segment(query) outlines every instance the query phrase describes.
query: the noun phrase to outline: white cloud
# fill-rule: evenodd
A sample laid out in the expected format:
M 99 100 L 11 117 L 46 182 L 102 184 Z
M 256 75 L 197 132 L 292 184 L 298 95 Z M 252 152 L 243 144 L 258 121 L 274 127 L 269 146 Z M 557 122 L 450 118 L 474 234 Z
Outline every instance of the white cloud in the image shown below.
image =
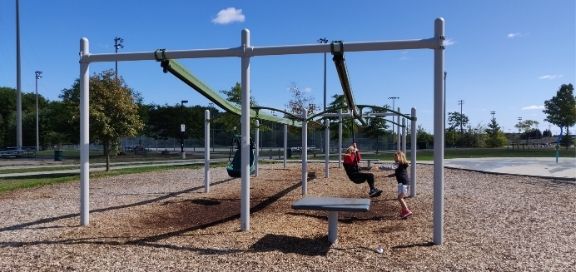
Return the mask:
M 302 90 L 306 93 L 308 93 L 312 92 L 312 88 L 310 87 L 306 87 Z
M 543 75 L 539 77 L 538 78 L 538 79 L 545 80 L 552 80 L 561 78 L 564 76 L 561 74 L 550 74 L 546 75 Z
M 212 22 L 216 24 L 221 24 L 223 25 L 232 23 L 237 22 L 244 22 L 245 20 L 245 15 L 243 14 L 241 9 L 237 9 L 233 7 L 230 7 L 219 11 L 217 15 L 213 20 L 212 18 Z
M 524 34 L 517 32 L 513 32 L 515 33 L 509 33 L 507 34 L 507 38 L 512 39 L 522 37 L 524 36 Z
M 455 40 L 449 38 L 444 41 L 444 46 L 450 46 L 455 44 L 456 43 Z
M 542 105 L 529 105 L 531 106 L 526 106 L 521 109 L 523 110 L 543 110 L 544 108 L 544 106 Z

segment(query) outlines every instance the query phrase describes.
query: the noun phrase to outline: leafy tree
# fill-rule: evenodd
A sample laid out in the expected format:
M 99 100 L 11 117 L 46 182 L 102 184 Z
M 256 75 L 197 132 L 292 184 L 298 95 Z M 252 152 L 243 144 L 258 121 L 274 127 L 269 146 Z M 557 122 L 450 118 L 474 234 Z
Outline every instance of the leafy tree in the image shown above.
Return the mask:
M 365 135 L 369 138 L 376 139 L 376 153 L 380 152 L 379 151 L 378 147 L 379 149 L 378 142 L 379 138 L 387 134 L 386 129 L 388 129 L 388 126 L 385 119 L 382 117 L 374 117 L 369 120 L 368 125 L 364 130 Z M 373 114 L 374 113 L 383 112 L 386 110 L 374 108 L 376 109 L 372 109 Z
M 485 131 L 487 135 L 486 142 L 485 142 L 487 147 L 501 147 L 507 144 L 507 139 L 503 132 L 501 131 L 500 127 L 497 122 L 495 117 L 493 117 L 488 125 L 488 127 Z
M 455 130 L 458 127 L 462 128 L 467 126 L 469 122 L 469 118 L 464 114 L 460 114 L 459 112 L 451 112 L 449 113 L 448 114 L 448 119 L 449 129 Z M 463 131 L 461 128 L 461 133 L 463 133 Z
M 552 137 L 552 132 L 548 129 L 547 129 L 543 131 L 542 134 L 543 137 Z
M 229 112 L 225 112 L 217 117 L 213 117 L 214 123 L 220 126 L 230 133 L 239 133 L 241 128 L 240 120 L 240 116 Z M 229 90 L 224 90 L 220 92 L 225 95 L 227 100 L 235 103 L 240 106 L 241 102 L 241 86 L 238 82 Z M 255 100 L 251 95 L 250 100 L 250 107 L 257 105 Z M 252 120 L 251 120 L 252 128 L 253 126 Z
M 418 149 L 428 149 L 433 147 L 433 135 L 432 135 L 425 131 L 423 127 L 419 125 L 417 131 L 417 143 Z
M 574 89 L 572 84 L 562 84 L 556 95 L 549 100 L 546 100 L 544 103 L 545 108 L 543 111 L 547 116 L 545 120 L 546 121 L 559 127 L 562 135 L 564 127 L 566 130 L 566 134 L 569 135 L 569 127 L 576 125 L 576 98 L 573 93 Z
M 143 128 L 143 124 L 138 113 L 139 109 L 137 102 L 139 101 L 138 94 L 126 85 L 122 78 L 115 79 L 115 74 L 113 70 L 106 70 L 99 74 L 96 74 L 90 77 L 90 105 L 89 110 L 90 114 L 90 134 L 94 140 L 102 144 L 106 161 L 106 171 L 109 171 L 110 154 L 113 149 L 117 149 L 120 137 L 134 136 Z M 71 89 L 64 89 L 61 95 L 62 101 L 71 108 L 76 109 L 70 115 L 75 123 L 79 123 L 80 81 L 76 80 Z
M 12 88 L 4 87 L 0 87 L 0 146 L 16 146 L 16 132 L 15 128 L 16 118 L 15 111 L 16 113 L 16 90 Z
M 522 131 L 525 133 L 531 130 L 533 127 L 538 125 L 540 123 L 534 120 L 522 120 L 524 121 L 520 121 L 514 126 L 520 130 L 518 131 Z
M 287 107 L 289 112 L 293 113 L 293 114 L 298 116 L 303 114 L 304 109 L 307 109 L 307 115 L 313 114 L 316 110 L 315 104 L 313 104 L 314 98 L 306 95 L 304 91 L 298 87 L 294 82 L 289 89 L 289 90 L 292 95 L 292 99 L 288 103 Z

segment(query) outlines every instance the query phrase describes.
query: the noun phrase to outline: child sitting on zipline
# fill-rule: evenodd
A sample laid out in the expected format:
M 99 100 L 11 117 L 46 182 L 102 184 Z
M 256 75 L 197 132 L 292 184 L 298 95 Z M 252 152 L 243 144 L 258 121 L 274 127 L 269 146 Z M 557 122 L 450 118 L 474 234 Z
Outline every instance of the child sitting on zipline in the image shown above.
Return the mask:
M 357 184 L 360 184 L 367 181 L 370 188 L 369 195 L 371 197 L 376 197 L 381 195 L 382 191 L 376 188 L 374 184 L 375 182 L 374 174 L 369 172 L 361 172 L 359 168 L 358 164 L 361 159 L 360 153 L 355 143 L 347 148 L 346 152 L 343 156 L 343 164 L 346 172 L 350 180 Z

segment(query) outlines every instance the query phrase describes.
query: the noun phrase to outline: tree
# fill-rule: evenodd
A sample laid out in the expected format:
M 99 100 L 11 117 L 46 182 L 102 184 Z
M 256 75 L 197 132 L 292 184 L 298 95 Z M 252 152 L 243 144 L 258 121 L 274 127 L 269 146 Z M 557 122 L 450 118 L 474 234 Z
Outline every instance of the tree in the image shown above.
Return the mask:
M 433 135 L 427 133 L 423 127 L 419 125 L 417 131 L 417 143 L 418 149 L 428 149 L 433 147 Z
M 298 87 L 294 82 L 292 84 L 289 90 L 292 95 L 292 99 L 288 103 L 287 107 L 289 112 L 290 112 L 297 116 L 302 115 L 305 109 L 307 109 L 307 115 L 313 114 L 316 110 L 315 104 L 313 104 L 314 98 L 306 95 L 304 91 Z
M 229 112 L 225 112 L 216 118 L 213 118 L 215 123 L 223 127 L 227 131 L 231 133 L 235 133 L 240 131 L 240 116 Z M 226 100 L 235 103 L 240 106 L 241 102 L 241 87 L 240 83 L 236 82 L 234 86 L 229 90 L 225 90 L 219 91 L 226 96 Z M 257 105 L 255 100 L 251 95 L 250 100 L 250 107 Z M 252 120 L 251 120 L 252 128 L 253 126 Z
M 368 138 L 375 138 L 376 140 L 376 153 L 380 152 L 379 151 L 379 138 L 382 136 L 387 135 L 386 130 L 388 127 L 387 123 L 386 125 L 386 120 L 382 117 L 374 117 L 369 120 L 368 125 L 364 130 L 365 134 Z M 383 112 L 386 110 L 374 108 L 372 111 L 374 113 Z
M 569 127 L 576 125 L 576 98 L 573 93 L 574 89 L 572 84 L 562 84 L 556 95 L 549 100 L 546 100 L 544 103 L 545 108 L 543 111 L 546 115 L 546 121 L 559 127 L 562 133 L 564 128 L 566 128 L 566 134 L 569 135 Z
M 103 145 L 104 155 L 106 159 L 106 171 L 109 171 L 110 154 L 112 150 L 117 148 L 120 137 L 125 137 L 134 136 L 143 128 L 143 124 L 140 118 L 139 113 L 138 101 L 140 101 L 138 94 L 126 85 L 121 77 L 116 79 L 114 70 L 106 70 L 99 74 L 96 74 L 90 77 L 90 91 L 89 95 L 90 103 L 89 111 L 90 119 L 90 134 L 96 142 L 100 142 Z M 61 97 L 66 104 L 75 109 L 70 115 L 75 123 L 79 123 L 80 85 L 80 81 L 76 80 L 71 89 L 64 89 Z
M 465 114 L 461 114 L 458 112 L 450 112 L 449 114 L 448 112 L 448 117 L 449 129 L 454 130 L 458 127 L 464 127 L 468 125 L 469 119 Z
M 485 131 L 487 135 L 486 144 L 489 147 L 501 147 L 507 144 L 507 139 L 503 132 L 500 129 L 500 127 L 497 122 L 495 117 L 493 117 L 488 125 L 488 127 Z

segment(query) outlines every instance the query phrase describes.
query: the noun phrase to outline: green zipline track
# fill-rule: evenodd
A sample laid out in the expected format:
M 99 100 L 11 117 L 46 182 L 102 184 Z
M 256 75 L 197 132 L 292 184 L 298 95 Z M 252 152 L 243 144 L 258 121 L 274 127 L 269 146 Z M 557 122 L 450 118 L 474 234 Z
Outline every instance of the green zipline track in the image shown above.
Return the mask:
M 169 72 L 187 84 L 209 100 L 217 105 L 224 110 L 237 115 L 241 115 L 241 107 L 225 99 L 189 72 L 182 66 L 174 60 L 165 59 L 167 60 L 161 60 L 161 65 L 165 72 Z M 255 117 L 261 120 L 263 120 L 300 127 L 302 123 L 293 120 L 257 112 L 253 109 L 251 109 L 250 117 Z M 272 108 L 258 107 L 262 109 L 270 109 Z

